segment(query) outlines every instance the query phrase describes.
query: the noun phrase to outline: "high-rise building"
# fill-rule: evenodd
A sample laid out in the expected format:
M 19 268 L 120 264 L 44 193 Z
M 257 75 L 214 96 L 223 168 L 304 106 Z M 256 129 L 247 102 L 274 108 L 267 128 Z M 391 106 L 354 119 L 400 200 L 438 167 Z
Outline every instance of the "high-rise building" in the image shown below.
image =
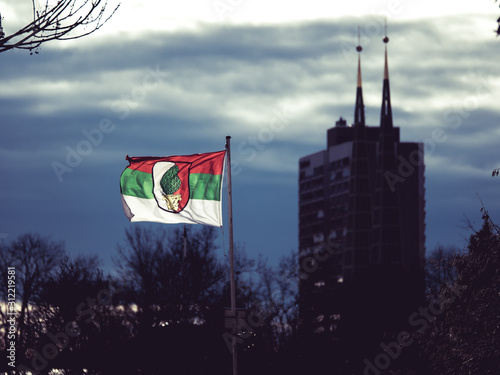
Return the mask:
M 422 143 L 400 141 L 400 128 L 393 126 L 386 44 L 380 122 L 379 126 L 366 126 L 365 120 L 361 74 L 361 60 L 359 55 L 354 121 L 352 127 L 341 117 L 332 128 L 327 130 L 327 149 L 299 158 L 299 264 L 300 268 L 299 303 L 300 329 L 309 338 L 322 338 L 331 342 L 351 336 L 354 330 L 369 330 L 370 325 L 379 324 L 381 332 L 387 324 L 408 318 L 404 311 L 418 297 L 424 263 L 425 248 L 424 151 Z

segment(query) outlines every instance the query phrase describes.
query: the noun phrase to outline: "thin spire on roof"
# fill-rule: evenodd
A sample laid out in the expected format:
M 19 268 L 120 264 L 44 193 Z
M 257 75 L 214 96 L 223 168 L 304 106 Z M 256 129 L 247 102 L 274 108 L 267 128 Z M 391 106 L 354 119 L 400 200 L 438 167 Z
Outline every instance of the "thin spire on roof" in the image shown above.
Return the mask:
M 365 126 L 365 122 L 364 107 L 362 92 L 361 66 L 360 56 L 362 49 L 361 45 L 359 43 L 356 48 L 358 55 L 358 71 L 357 82 L 356 101 L 354 117 L 354 126 Z M 358 44 L 360 39 L 360 32 L 358 26 Z
M 372 239 L 372 213 L 370 171 L 368 160 L 368 148 L 366 138 L 365 115 L 362 91 L 361 72 L 361 63 L 359 54 L 358 59 L 358 72 L 356 94 L 356 101 L 354 117 L 352 150 L 351 154 L 350 169 L 349 192 L 349 213 L 347 221 L 346 246 L 345 255 L 346 259 L 351 259 L 344 268 L 347 279 L 357 277 L 357 272 L 369 265 Z M 361 45 L 357 45 L 356 50 L 360 54 L 362 50 Z M 359 38 L 359 27 L 358 29 L 358 40 Z
M 400 222 L 400 218 L 402 214 L 399 201 L 398 189 L 393 189 L 388 182 L 387 178 L 388 174 L 397 175 L 397 167 L 396 150 L 398 146 L 393 127 L 389 85 L 388 63 L 387 52 L 387 44 L 390 40 L 387 36 L 387 21 L 386 23 L 386 35 L 383 39 L 385 46 L 385 58 L 383 88 L 383 98 L 382 102 L 379 140 L 377 152 L 377 181 L 375 187 L 374 218 L 374 231 L 378 232 L 375 238 L 372 249 L 372 258 L 375 264 L 403 264 L 402 237 Z
M 385 63 L 384 67 L 383 90 L 383 95 L 381 111 L 381 123 L 380 125 L 383 130 L 392 129 L 393 127 L 392 110 L 391 106 L 390 93 L 389 76 L 388 67 L 387 46 L 389 39 L 387 36 L 387 19 L 385 24 L 386 32 L 386 36 L 382 39 L 385 44 Z
M 358 55 L 358 70 L 357 83 L 357 87 L 362 87 L 362 82 L 360 60 L 360 55 Z
M 387 35 L 387 16 L 385 19 L 385 36 L 383 39 L 383 41 L 385 45 L 385 59 L 384 76 L 384 80 L 387 79 L 388 81 L 389 77 L 388 72 L 387 45 L 389 41 L 389 39 Z
M 384 80 L 388 80 L 389 78 L 388 67 L 387 50 L 387 44 L 385 46 L 385 58 L 384 75 Z M 384 43 L 389 43 L 388 42 L 388 37 L 385 37 L 384 39 Z M 386 41 L 387 39 L 387 42 Z

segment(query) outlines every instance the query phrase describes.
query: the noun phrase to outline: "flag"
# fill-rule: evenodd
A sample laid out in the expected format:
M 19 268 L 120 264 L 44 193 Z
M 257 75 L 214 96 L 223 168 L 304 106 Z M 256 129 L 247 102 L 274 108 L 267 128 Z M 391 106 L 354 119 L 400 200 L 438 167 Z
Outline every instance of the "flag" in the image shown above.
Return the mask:
M 144 221 L 167 223 L 180 223 L 203 224 L 222 227 L 222 217 L 221 194 L 226 150 L 217 152 L 180 156 L 156 157 L 126 157 L 130 164 L 121 174 L 120 183 L 122 202 L 125 214 L 131 222 Z

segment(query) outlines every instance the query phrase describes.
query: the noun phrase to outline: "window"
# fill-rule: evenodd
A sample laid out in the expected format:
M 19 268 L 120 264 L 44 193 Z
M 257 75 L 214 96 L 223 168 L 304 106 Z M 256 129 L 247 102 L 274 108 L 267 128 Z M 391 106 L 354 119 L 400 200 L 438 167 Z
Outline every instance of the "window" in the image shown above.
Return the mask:
M 321 165 L 322 166 L 315 167 L 314 170 L 314 175 L 318 175 L 323 173 L 323 166 Z
M 313 239 L 314 243 L 322 242 L 324 241 L 324 237 L 323 233 L 317 233 L 319 234 L 314 234 Z
M 324 332 L 325 330 L 324 326 L 321 326 L 317 327 L 314 331 L 314 333 L 319 334 Z

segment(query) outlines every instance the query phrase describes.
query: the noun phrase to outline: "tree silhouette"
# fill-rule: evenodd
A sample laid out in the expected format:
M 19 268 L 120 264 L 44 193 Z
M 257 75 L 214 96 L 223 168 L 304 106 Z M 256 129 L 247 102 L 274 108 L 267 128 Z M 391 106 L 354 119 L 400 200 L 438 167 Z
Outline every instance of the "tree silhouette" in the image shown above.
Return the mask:
M 12 49 L 23 49 L 38 53 L 37 49 L 44 43 L 53 40 L 63 40 L 78 39 L 93 33 L 98 30 L 108 21 L 118 8 L 119 4 L 110 12 L 107 12 L 108 0 L 64 0 L 52 1 L 46 0 L 44 5 L 39 6 L 38 1 L 32 0 L 32 9 L 33 21 L 23 27 L 14 33 L 6 34 L 0 18 L 0 52 L 4 52 Z
M 16 271 L 16 293 L 20 304 L 20 308 L 18 320 L 18 330 L 21 336 L 18 340 L 18 344 L 29 345 L 28 337 L 34 337 L 29 333 L 38 330 L 40 325 L 38 315 L 40 312 L 35 309 L 30 309 L 30 304 L 35 302 L 39 297 L 42 290 L 45 278 L 49 277 L 55 273 L 60 262 L 63 258 L 65 251 L 62 243 L 53 241 L 48 238 L 35 233 L 28 233 L 20 236 L 8 244 L 0 244 L 0 266 L 4 271 L 8 267 L 15 267 Z M 5 286 L 1 292 L 4 301 L 8 299 L 4 295 L 8 289 Z M 2 320 L 7 319 L 2 311 Z M 6 282 L 2 277 L 2 284 Z
M 125 243 L 118 246 L 119 257 L 115 260 L 118 267 L 119 281 L 123 287 L 123 306 L 127 311 L 127 326 L 131 329 L 132 338 L 124 349 L 126 354 L 122 356 L 128 364 L 127 373 L 164 373 L 166 368 L 173 373 L 200 373 L 209 368 L 214 372 L 221 372 L 220 367 L 230 363 L 230 356 L 222 338 L 223 330 L 224 304 L 223 285 L 227 274 L 225 266 L 217 259 L 215 242 L 216 234 L 212 227 L 204 226 L 197 230 L 187 229 L 185 238 L 182 230 L 176 229 L 170 232 L 160 231 L 154 232 L 150 229 L 138 226 L 131 230 L 127 230 Z
M 51 368 L 80 371 L 84 368 L 96 370 L 106 369 L 109 365 L 109 358 L 118 347 L 120 343 L 128 339 L 126 328 L 122 323 L 123 318 L 116 307 L 116 296 L 120 292 L 111 285 L 109 278 L 104 276 L 102 272 L 98 267 L 99 262 L 97 257 L 86 257 L 80 256 L 73 260 L 66 258 L 61 262 L 58 272 L 47 279 L 37 305 L 44 308 L 47 313 L 44 318 L 45 324 L 45 334 L 40 337 L 37 348 L 39 353 L 47 354 L 47 348 L 57 346 L 57 352 L 49 356 L 46 367 Z
M 9 267 L 15 267 L 15 276 L 16 298 L 19 305 L 16 318 L 17 327 L 16 338 L 16 346 L 18 355 L 21 360 L 21 354 L 36 346 L 38 338 L 45 328 L 44 322 L 45 312 L 42 308 L 38 308 L 37 303 L 43 290 L 45 280 L 57 272 L 57 267 L 65 255 L 65 251 L 62 243 L 53 241 L 48 238 L 36 233 L 30 233 L 21 235 L 9 243 L 0 243 L 0 265 L 2 272 Z M 3 276 L 1 282 L 2 288 L 0 294 L 2 301 L 7 301 L 7 278 Z M 1 310 L 1 322 L 4 327 L 9 316 Z
M 427 306 L 414 322 L 418 323 L 418 330 L 412 333 L 413 342 L 411 349 L 414 353 L 413 359 L 405 361 L 399 360 L 391 369 L 394 374 L 417 375 L 457 375 L 480 374 L 489 375 L 497 374 L 500 367 L 500 346 L 499 323 L 500 300 L 498 293 L 500 282 L 500 228 L 492 222 L 486 211 L 483 207 L 483 227 L 470 236 L 467 252 L 454 257 L 452 264 L 456 269 L 457 276 L 454 282 L 445 281 L 441 286 L 439 293 Z
M 432 251 L 426 260 L 425 274 L 427 294 L 429 298 L 434 298 L 438 297 L 441 287 L 446 285 L 446 283 L 453 283 L 457 276 L 457 270 L 454 264 L 455 257 L 458 255 L 458 249 L 451 247 L 445 247 L 440 245 Z
M 498 27 L 496 31 L 497 36 L 500 35 L 500 17 L 497 19 Z M 496 1 L 498 0 L 494 0 Z
M 500 346 L 499 323 L 500 299 L 498 293 L 500 282 L 500 228 L 492 222 L 486 210 L 482 207 L 483 219 L 483 227 L 470 237 L 467 253 L 457 258 L 456 265 L 458 273 L 457 282 L 459 289 L 451 290 L 454 286 L 449 286 L 442 291 L 442 301 L 451 300 L 450 307 L 440 316 L 436 320 L 433 328 L 438 328 L 437 332 L 429 331 L 429 346 L 433 368 L 440 374 L 497 374 L 500 367 Z
M 213 228 L 204 226 L 200 231 L 187 230 L 186 249 L 184 253 L 184 236 L 181 230 L 177 229 L 168 234 L 164 231 L 156 232 L 140 227 L 126 231 L 126 243 L 118 246 L 119 258 L 116 259 L 121 281 L 130 300 L 137 305 L 139 323 L 142 328 L 158 326 L 162 324 L 174 324 L 178 322 L 193 322 L 203 318 L 203 311 L 220 292 L 226 268 L 216 257 L 215 232 Z
M 250 289 L 252 298 L 248 307 L 248 312 L 245 326 L 252 332 L 248 336 L 243 332 L 243 339 L 240 346 L 242 349 L 240 359 L 243 374 L 267 373 L 272 374 L 284 373 L 288 374 L 296 372 L 299 349 L 297 333 L 298 313 L 297 298 L 299 274 L 297 255 L 294 251 L 290 256 L 283 256 L 277 266 L 271 266 L 262 258 L 258 261 L 256 271 L 257 277 Z

